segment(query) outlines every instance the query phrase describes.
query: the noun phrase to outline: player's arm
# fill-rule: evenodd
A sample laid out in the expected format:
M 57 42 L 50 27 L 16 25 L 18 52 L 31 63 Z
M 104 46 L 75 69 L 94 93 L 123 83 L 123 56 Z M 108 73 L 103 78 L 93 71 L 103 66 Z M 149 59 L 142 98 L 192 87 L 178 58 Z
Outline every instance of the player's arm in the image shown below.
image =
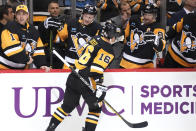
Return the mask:
M 129 37 L 130 31 L 130 22 L 128 22 L 124 30 L 124 39 L 123 43 L 126 44 L 127 42 L 127 38 Z
M 171 25 L 167 33 L 166 34 L 166 39 L 168 40 L 174 38 L 177 33 L 181 32 L 183 27 L 183 23 L 184 19 L 182 18 L 181 20 L 172 26 Z
M 92 54 L 94 51 L 94 46 L 87 44 L 85 44 L 84 47 L 84 49 L 81 55 L 78 60 L 75 60 L 75 65 L 77 69 L 81 70 L 87 67 L 87 66 L 92 58 Z
M 25 50 L 25 44 L 24 42 L 19 40 L 19 36 L 16 34 L 11 33 L 9 30 L 5 29 L 5 31 L 4 29 L 1 35 L 1 45 L 3 53 L 11 60 L 14 62 L 26 64 L 30 59 Z
M 46 59 L 44 50 L 44 46 L 42 42 L 40 37 L 38 37 L 37 42 L 35 46 L 36 47 L 31 47 L 34 48 L 33 54 L 32 54 L 34 61 L 34 65 L 35 63 L 36 67 L 40 68 L 41 66 L 45 66 L 46 64 Z
M 97 8 L 99 8 L 103 10 L 105 10 L 106 9 L 108 5 L 107 4 L 107 0 L 98 0 L 97 3 Z
M 59 35 L 59 37 L 61 41 L 65 41 L 66 38 L 67 40 L 68 34 L 68 24 L 64 24 L 61 28 L 63 28 L 61 30 L 57 30 L 57 31 L 58 36 L 55 36 L 58 37 Z M 56 39 L 57 41 L 57 38 Z
M 43 21 L 42 24 L 41 22 L 38 26 L 38 30 L 40 35 L 40 37 L 45 46 L 48 46 L 50 38 L 50 30 L 45 28 Z M 53 37 L 54 38 L 55 37 L 55 33 L 52 34 L 54 34 Z
M 135 12 L 139 11 L 142 7 L 143 1 L 141 0 L 132 0 L 128 2 L 130 3 L 129 4 L 131 7 L 133 12 Z
M 130 18 L 123 32 L 124 34 L 124 42 L 122 43 L 126 44 L 127 43 L 127 39 L 129 39 L 131 32 L 132 29 L 133 31 L 136 27 L 137 29 L 139 25 L 140 27 L 142 20 L 143 19 L 139 16 L 134 16 Z
M 90 71 L 89 76 L 91 86 L 94 87 L 96 92 L 95 91 L 96 96 L 98 99 L 98 101 L 102 101 L 104 98 L 106 94 L 107 88 L 108 87 L 102 86 L 102 85 L 104 78 L 103 73 L 104 71 L 109 65 L 112 61 L 114 57 L 112 53 L 111 55 L 110 53 L 106 51 L 101 48 L 101 49 L 98 50 L 95 57 L 94 58 L 92 63 L 90 67 Z
M 92 63 L 90 67 L 90 77 L 92 77 L 96 82 L 101 83 L 103 82 L 103 73 L 104 71 L 109 65 L 112 61 L 114 57 L 113 54 L 110 53 L 106 51 L 101 48 L 101 49 L 98 50 L 95 57 L 94 58 Z
M 40 36 L 44 44 L 47 43 L 49 44 L 49 42 L 51 35 L 53 36 L 53 42 L 57 43 L 59 38 L 62 42 L 63 41 L 68 37 L 67 24 L 65 23 L 63 23 L 57 19 L 50 17 L 49 16 L 39 28 L 38 27 L 40 34 Z M 52 31 L 52 34 L 51 33 Z

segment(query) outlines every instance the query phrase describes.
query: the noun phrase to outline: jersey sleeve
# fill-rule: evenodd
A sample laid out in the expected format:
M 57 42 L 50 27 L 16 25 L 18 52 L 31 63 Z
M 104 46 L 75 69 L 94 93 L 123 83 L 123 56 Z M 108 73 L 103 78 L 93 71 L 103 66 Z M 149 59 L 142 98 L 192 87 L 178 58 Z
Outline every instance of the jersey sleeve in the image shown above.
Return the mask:
M 124 38 L 125 38 L 123 43 L 126 44 L 127 42 L 127 38 L 129 37 L 130 29 L 130 23 L 129 21 L 125 28 L 124 33 Z
M 82 70 L 86 68 L 89 64 L 93 57 L 92 57 L 94 50 L 94 46 L 87 44 L 84 46 L 84 49 L 81 55 L 78 60 L 75 61 L 75 65 L 77 69 Z
M 181 20 L 172 26 L 170 26 L 169 30 L 166 35 L 166 39 L 172 39 L 176 34 L 177 33 L 181 32 L 183 27 L 183 23 L 184 19 L 182 18 Z
M 61 41 L 65 41 L 66 38 L 67 40 L 68 34 L 68 25 L 66 24 L 65 23 L 62 29 L 63 30 L 57 31 L 59 37 Z
M 92 77 L 95 81 L 103 81 L 103 73 L 104 71 L 112 61 L 114 58 L 113 52 L 112 54 L 107 48 L 103 47 L 100 47 L 100 46 L 96 40 L 97 39 L 91 39 L 88 44 L 85 45 L 85 48 L 82 54 L 79 59 L 75 61 L 75 65 L 77 69 L 81 70 L 85 69 L 85 68 L 89 70 L 88 77 Z M 106 42 L 105 44 L 107 44 Z
M 128 2 L 133 12 L 138 12 L 142 7 L 143 0 L 132 0 Z
M 105 10 L 106 9 L 108 5 L 107 4 L 107 0 L 104 0 L 103 2 L 99 0 L 97 3 L 97 7 L 103 9 L 101 10 Z
M 39 67 L 47 65 L 46 64 L 46 58 L 44 50 L 44 46 L 42 42 L 40 37 L 38 37 L 37 44 L 34 51 L 33 55 L 34 63 L 36 66 L 36 67 L 40 68 Z
M 43 23 L 41 23 L 38 28 L 39 30 L 40 37 L 42 41 L 45 46 L 49 46 L 50 42 L 50 41 L 51 34 L 53 39 L 51 40 L 55 43 L 60 43 L 58 42 L 63 41 L 68 37 L 67 24 L 64 24 L 64 25 L 61 31 L 47 29 L 45 28 Z M 52 35 L 51 33 L 52 30 Z
M 9 59 L 10 60 L 14 62 L 26 64 L 29 60 L 29 58 L 22 43 L 19 39 L 19 36 L 16 34 L 12 33 L 7 29 L 3 30 L 3 31 L 1 35 L 1 44 L 2 50 L 5 56 L 7 56 Z
M 99 49 L 90 67 L 90 77 L 92 77 L 96 80 L 100 80 L 103 79 L 103 73 L 104 71 L 112 61 L 114 59 L 114 55 L 108 52 L 101 48 L 102 49 Z

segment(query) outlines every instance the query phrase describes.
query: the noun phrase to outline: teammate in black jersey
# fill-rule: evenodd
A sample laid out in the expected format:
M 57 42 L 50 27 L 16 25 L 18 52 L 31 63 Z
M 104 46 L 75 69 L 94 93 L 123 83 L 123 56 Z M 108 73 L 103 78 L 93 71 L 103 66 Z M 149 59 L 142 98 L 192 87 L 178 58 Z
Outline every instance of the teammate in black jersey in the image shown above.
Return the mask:
M 74 66 L 75 60 L 77 60 L 81 54 L 83 47 L 86 43 L 86 42 L 90 40 L 90 38 L 98 34 L 101 29 L 101 25 L 100 25 L 96 22 L 95 21 L 95 17 L 97 13 L 97 11 L 95 7 L 90 5 L 86 5 L 85 8 L 84 8 L 80 19 L 74 19 L 68 20 L 70 21 L 63 25 L 62 24 L 58 19 L 51 18 L 51 17 L 45 20 L 45 28 L 49 29 L 52 28 L 52 29 L 56 28 L 55 32 L 54 30 L 53 33 L 53 38 L 55 38 L 55 40 L 61 40 L 61 41 L 66 43 L 66 50 L 65 59 L 70 65 Z M 66 66 L 63 68 L 67 68 Z
M 164 48 L 166 43 L 165 38 L 165 29 L 161 27 L 161 26 L 157 21 L 156 23 L 157 9 L 151 4 L 147 4 L 144 9 L 142 17 L 138 16 L 132 16 L 129 21 L 125 30 L 125 45 L 123 51 L 123 57 L 120 63 L 120 67 L 128 69 L 139 68 L 153 68 L 155 67 L 153 62 L 155 57 L 156 53 L 162 51 Z
M 46 66 L 46 62 L 45 53 L 43 48 L 43 44 L 41 40 L 38 32 L 33 25 L 29 24 L 28 22 L 29 14 L 28 9 L 26 5 L 18 5 L 16 8 L 15 17 L 16 17 L 14 21 L 7 24 L 2 32 L 1 37 L 1 44 L 0 51 L 1 49 L 0 60 L 0 69 L 25 69 L 29 67 L 28 65 L 32 63 L 38 68 L 44 69 L 47 71 L 51 70 Z
M 114 57 L 113 51 L 112 48 L 112 44 L 115 42 L 116 38 L 120 32 L 118 31 L 120 31 L 114 24 L 110 23 L 106 23 L 106 24 L 100 35 L 92 37 L 89 41 L 84 47 L 84 49 L 81 55 L 78 60 L 75 61 L 75 65 L 76 69 L 81 76 L 95 89 L 95 90 L 94 94 L 91 89 L 88 87 L 73 73 L 70 74 L 67 80 L 63 103 L 60 108 L 59 106 L 52 116 L 52 118 L 49 125 L 47 129 L 47 131 L 54 131 L 57 126 L 62 122 L 64 118 L 68 116 L 79 104 L 80 97 L 82 96 L 89 108 L 89 112 L 86 118 L 85 123 L 85 127 L 82 131 L 95 131 L 95 129 L 98 123 L 99 117 L 101 112 L 102 102 L 105 96 L 107 88 L 101 85 L 103 81 L 103 73 L 104 71 L 112 61 Z
M 167 33 L 167 39 L 173 39 L 172 43 L 170 44 L 168 48 L 168 52 L 165 58 L 165 62 L 164 63 L 166 68 L 195 68 L 196 66 L 196 54 L 195 56 L 196 50 L 196 24 L 195 26 L 196 20 L 196 13 L 191 13 L 187 15 L 186 15 L 178 22 L 172 26 L 170 28 L 168 32 Z

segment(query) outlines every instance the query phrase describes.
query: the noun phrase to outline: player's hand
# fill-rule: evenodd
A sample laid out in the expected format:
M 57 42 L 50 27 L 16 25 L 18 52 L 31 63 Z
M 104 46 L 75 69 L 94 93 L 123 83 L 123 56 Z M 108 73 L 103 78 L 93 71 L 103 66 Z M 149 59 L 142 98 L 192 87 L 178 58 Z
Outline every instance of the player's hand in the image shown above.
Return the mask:
M 27 63 L 28 65 L 32 63 L 33 61 L 33 59 L 30 55 L 29 57 L 29 61 Z
M 61 30 L 62 28 L 62 23 L 58 21 L 59 20 L 51 17 L 48 17 L 44 22 L 44 26 L 46 29 L 50 29 Z
M 96 85 L 96 89 L 95 94 L 98 99 L 98 102 L 102 101 L 105 97 L 107 89 L 108 88 L 102 85 L 98 85 L 100 84 Z
M 50 72 L 50 67 L 45 66 L 41 66 L 40 69 L 44 69 L 46 73 L 47 72 Z

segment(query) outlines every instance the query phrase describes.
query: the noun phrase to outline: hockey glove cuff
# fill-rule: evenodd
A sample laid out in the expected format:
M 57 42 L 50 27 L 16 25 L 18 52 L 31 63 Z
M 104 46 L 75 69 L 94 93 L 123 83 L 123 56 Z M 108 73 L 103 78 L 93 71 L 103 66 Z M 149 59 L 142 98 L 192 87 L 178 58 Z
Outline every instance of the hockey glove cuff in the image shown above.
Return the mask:
M 102 99 L 103 101 L 106 95 L 107 87 L 106 87 L 102 85 L 97 85 L 96 88 L 95 94 L 98 100 L 98 102 L 102 101 Z

